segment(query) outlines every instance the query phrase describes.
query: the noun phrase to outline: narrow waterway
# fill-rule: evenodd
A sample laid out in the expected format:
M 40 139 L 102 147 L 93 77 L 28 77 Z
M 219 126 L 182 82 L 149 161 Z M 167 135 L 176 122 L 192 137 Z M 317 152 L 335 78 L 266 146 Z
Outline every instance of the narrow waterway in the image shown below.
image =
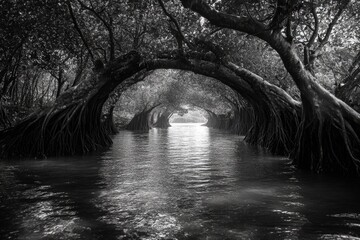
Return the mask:
M 358 180 L 323 177 L 297 171 L 292 167 L 286 158 L 273 156 L 259 149 L 246 145 L 241 137 L 193 124 L 178 124 L 166 130 L 153 128 L 149 133 L 122 131 L 114 137 L 114 144 L 108 151 L 84 157 L 52 158 L 44 160 L 4 161 L 0 163 L 0 239 L 210 239 L 360 239 L 360 189 Z

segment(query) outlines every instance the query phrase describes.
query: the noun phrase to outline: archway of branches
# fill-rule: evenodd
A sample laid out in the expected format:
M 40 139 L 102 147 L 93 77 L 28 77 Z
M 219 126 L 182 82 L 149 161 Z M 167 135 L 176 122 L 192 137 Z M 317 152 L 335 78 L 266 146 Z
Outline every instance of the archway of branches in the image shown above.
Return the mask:
M 255 112 L 259 123 L 267 119 L 272 122 L 270 115 L 260 112 L 266 109 L 259 107 L 268 100 L 257 97 L 259 92 L 255 92 L 250 85 L 260 81 L 256 75 L 247 82 L 240 77 L 232 70 L 216 63 L 216 59 L 212 60 L 192 59 L 185 61 L 181 59 L 158 59 L 141 63 L 141 58 L 135 51 L 118 58 L 118 66 L 111 65 L 103 69 L 97 69 L 89 80 L 78 87 L 65 93 L 57 100 L 56 105 L 49 110 L 31 115 L 15 126 L 3 131 L 2 156 L 10 157 L 23 156 L 45 156 L 75 154 L 84 153 L 108 146 L 111 142 L 107 132 L 103 128 L 101 123 L 102 109 L 106 101 L 117 86 L 122 85 L 124 89 L 143 79 L 147 72 L 157 69 L 179 69 L 189 71 L 216 79 L 230 87 L 241 96 L 241 99 L 227 99 L 234 109 L 237 109 L 237 117 L 244 108 L 243 100 L 252 106 L 251 112 Z M 265 134 L 271 134 L 265 128 L 260 131 L 259 126 L 254 125 L 252 131 L 248 136 L 249 142 L 270 148 L 271 143 L 266 142 L 277 137 L 271 137 L 267 140 L 258 141 L 256 134 L 262 134 L 265 140 Z M 285 92 L 275 86 L 271 85 L 277 91 L 284 95 L 285 101 L 292 100 Z M 149 114 L 161 103 L 144 110 L 142 114 Z M 210 110 L 206 109 L 210 116 L 209 120 L 215 122 L 216 117 Z M 298 103 L 294 101 L 290 103 L 297 112 Z M 35 143 L 26 143 L 28 138 L 37 139 Z M 281 151 L 277 142 L 274 154 Z M 277 117 L 279 112 L 273 110 L 272 114 Z M 139 128 L 131 125 L 129 129 Z M 245 129 L 235 131 L 244 133 Z M 172 113 L 166 111 L 165 115 Z M 276 98 L 282 97 L 277 94 Z M 258 108 L 256 112 L 254 107 Z M 241 126 L 241 120 L 238 125 Z
M 235 126 L 238 120 L 239 111 L 248 107 L 244 99 L 234 90 L 217 80 L 187 71 L 177 70 L 155 70 L 142 81 L 130 87 L 124 91 L 120 88 L 117 95 L 118 101 L 109 101 L 105 106 L 105 113 L 113 109 L 115 120 L 118 126 L 125 126 L 125 128 L 132 130 L 140 130 L 147 131 L 150 127 L 165 128 L 170 127 L 170 118 L 175 114 L 183 116 L 193 111 L 200 111 L 205 118 L 208 119 L 208 125 L 214 127 L 224 125 L 224 129 L 230 130 L 235 133 L 241 133 Z M 224 124 L 220 122 L 233 122 L 234 128 L 230 128 L 230 124 Z
M 176 41 L 177 49 L 171 51 L 147 52 L 155 56 L 143 56 L 137 51 L 131 51 L 116 58 L 114 29 L 95 7 L 87 5 L 80 1 L 76 9 L 68 0 L 66 5 L 76 30 L 94 63 L 93 71 L 86 80 L 59 95 L 54 105 L 30 115 L 15 125 L 1 131 L 0 152 L 2 158 L 19 157 L 41 157 L 59 155 L 83 154 L 109 146 L 111 142 L 111 127 L 104 127 L 103 107 L 118 86 L 125 89 L 142 79 L 149 72 L 159 69 L 176 69 L 192 72 L 216 79 L 228 86 L 241 96 L 241 102 L 229 100 L 233 103 L 235 126 L 243 126 L 246 121 L 252 122 L 250 127 L 236 131 L 246 135 L 245 140 L 251 144 L 259 145 L 268 149 L 273 153 L 290 156 L 297 167 L 319 172 L 359 175 L 360 157 L 360 114 L 343 101 L 336 97 L 320 85 L 314 72 L 314 62 L 326 44 L 334 26 L 351 1 L 345 1 L 336 5 L 335 12 L 323 38 L 318 38 L 320 25 L 315 21 L 316 27 L 304 47 L 302 55 L 298 53 L 294 38 L 294 17 L 299 8 L 310 12 L 317 21 L 316 5 L 311 5 L 307 8 L 282 1 L 276 1 L 275 11 L 264 11 L 268 20 L 256 20 L 248 12 L 244 15 L 233 12 L 231 6 L 235 4 L 231 1 L 218 9 L 216 5 L 209 5 L 206 0 L 180 0 L 183 7 L 205 19 L 215 27 L 227 29 L 252 36 L 274 50 L 299 91 L 300 98 L 295 100 L 286 91 L 238 63 L 240 59 L 229 58 L 219 45 L 201 38 L 187 39 L 174 16 L 168 12 L 163 2 L 159 0 L 160 9 L 170 20 L 170 31 Z M 95 60 L 94 54 L 78 24 L 74 11 L 83 9 L 92 12 L 94 18 L 103 23 L 109 38 L 108 44 L 109 50 L 104 49 L 106 64 L 99 60 Z M 354 61 L 354 70 L 345 84 L 357 82 L 359 70 L 358 62 Z M 109 121 L 113 109 L 109 107 L 105 123 Z M 144 111 L 151 113 L 158 105 Z M 252 10 L 256 10 L 258 6 L 254 5 Z

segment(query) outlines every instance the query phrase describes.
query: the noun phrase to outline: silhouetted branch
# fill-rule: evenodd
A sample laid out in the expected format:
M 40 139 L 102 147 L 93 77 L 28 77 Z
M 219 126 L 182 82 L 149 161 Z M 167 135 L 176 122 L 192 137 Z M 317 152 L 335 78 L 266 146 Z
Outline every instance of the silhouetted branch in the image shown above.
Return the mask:
M 71 4 L 69 0 L 65 3 L 67 3 L 69 11 L 70 14 L 75 28 L 78 33 L 79 33 L 80 37 L 82 40 L 90 55 L 92 62 L 96 61 L 95 60 L 94 56 L 90 48 L 88 43 L 85 38 L 79 26 L 75 16 L 74 15 L 71 5 Z

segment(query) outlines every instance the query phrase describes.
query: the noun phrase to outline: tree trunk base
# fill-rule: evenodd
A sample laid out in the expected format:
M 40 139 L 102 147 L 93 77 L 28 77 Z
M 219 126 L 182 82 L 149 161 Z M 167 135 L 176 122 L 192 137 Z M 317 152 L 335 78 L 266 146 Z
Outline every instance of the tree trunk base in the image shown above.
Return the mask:
M 359 139 L 360 133 L 360 126 L 352 118 L 346 118 L 342 115 L 340 110 L 332 107 L 313 112 L 305 112 L 296 140 L 297 143 L 291 156 L 296 166 L 301 169 L 307 169 L 317 173 L 323 173 L 350 176 L 360 176 L 360 143 Z
M 70 155 L 83 154 L 108 147 L 112 142 L 108 135 L 103 130 L 100 121 L 99 114 L 101 114 L 101 106 L 87 103 L 81 104 L 76 103 L 68 106 L 62 109 L 54 109 L 37 114 L 31 115 L 15 126 L 1 131 L 0 147 L 1 145 L 0 153 L 2 158 L 27 157 L 35 157 L 42 158 L 51 156 Z

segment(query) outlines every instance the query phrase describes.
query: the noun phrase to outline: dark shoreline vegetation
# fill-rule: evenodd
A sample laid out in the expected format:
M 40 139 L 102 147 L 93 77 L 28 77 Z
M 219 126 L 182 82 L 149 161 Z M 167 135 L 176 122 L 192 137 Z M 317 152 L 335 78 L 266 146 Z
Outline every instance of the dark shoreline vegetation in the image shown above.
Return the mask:
M 146 131 L 153 127 L 166 128 L 170 126 L 170 119 L 175 114 L 182 116 L 192 111 L 208 117 L 207 126 L 245 135 L 245 141 L 250 144 L 264 147 L 274 154 L 288 156 L 296 167 L 317 173 L 360 176 L 360 103 L 358 86 L 360 79 L 360 2 L 347 0 L 309 1 L 278 0 L 274 1 L 225 1 L 183 0 L 168 2 L 160 0 L 92 1 L 87 0 L 11 1 L 1 2 L 1 8 L 0 105 L 0 155 L 2 159 L 25 157 L 45 157 L 84 154 L 108 147 L 112 144 L 111 135 L 117 133 L 116 124 L 126 124 L 126 129 Z

